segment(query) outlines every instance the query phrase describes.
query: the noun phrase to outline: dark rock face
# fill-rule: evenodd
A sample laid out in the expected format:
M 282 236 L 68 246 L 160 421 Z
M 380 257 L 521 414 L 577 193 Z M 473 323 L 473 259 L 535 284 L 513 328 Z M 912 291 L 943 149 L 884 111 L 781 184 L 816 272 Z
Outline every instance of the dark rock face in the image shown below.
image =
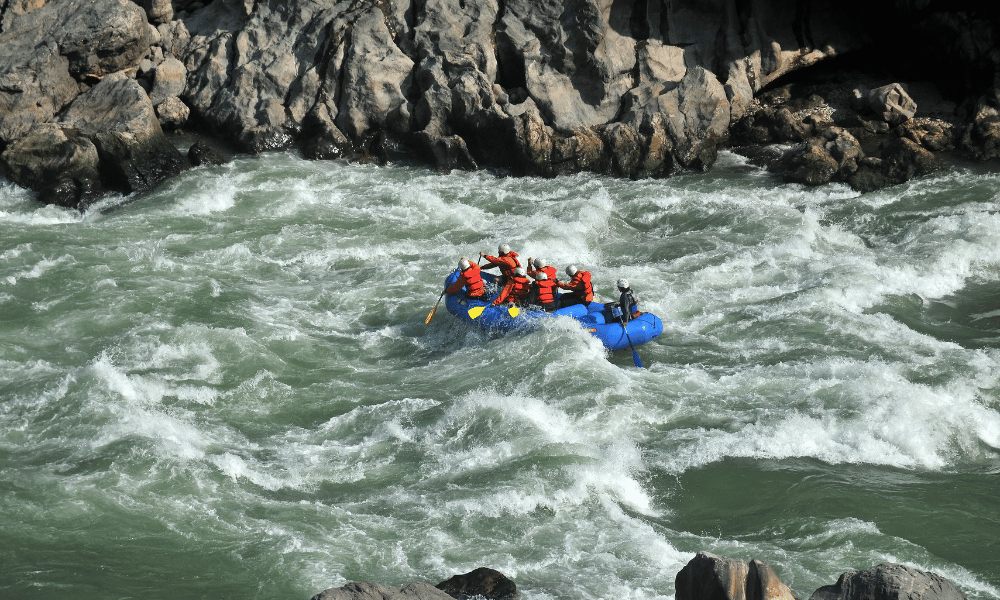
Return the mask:
M 456 600 L 463 600 L 474 597 L 481 596 L 489 600 L 516 600 L 518 594 L 515 583 L 498 571 L 484 567 L 481 567 L 469 573 L 455 576 L 435 586 Z
M 128 73 L 149 49 L 150 30 L 143 10 L 128 0 L 68 0 L 64 2 L 40 2 L 23 5 L 19 15 L 3 15 L 0 46 L 6 50 L 0 54 L 0 150 L 0 166 L 18 184 L 39 191 L 39 200 L 82 208 L 105 188 L 127 193 L 148 189 L 188 165 L 163 135 L 147 94 Z
M 862 571 L 850 571 L 842 574 L 836 584 L 822 587 L 811 595 L 810 600 L 965 600 L 966 596 L 955 588 L 947 579 L 935 574 L 921 571 L 897 564 L 885 563 Z
M 358 583 L 351 583 L 339 588 L 331 588 L 313 596 L 311 600 L 453 600 L 450 596 L 430 584 L 422 583 L 412 583 L 399 588 L 386 587 L 376 583 L 362 582 Z
M 930 153 L 956 149 L 981 159 L 1000 157 L 999 11 L 961 12 L 915 0 L 817 3 L 786 0 L 360 0 L 261 2 L 171 2 L 167 0 L 7 0 L 0 7 L 0 152 L 31 132 L 36 125 L 56 122 L 83 130 L 90 117 L 67 118 L 64 112 L 98 110 L 95 100 L 67 110 L 110 78 L 133 79 L 139 90 L 105 97 L 117 101 L 133 95 L 142 115 L 102 104 L 124 126 L 107 127 L 111 120 L 95 114 L 108 131 L 83 133 L 98 150 L 101 185 L 77 186 L 88 191 L 110 185 L 127 192 L 147 187 L 184 167 L 149 123 L 174 130 L 193 122 L 255 154 L 299 145 L 308 158 L 327 159 L 355 154 L 384 162 L 389 148 L 404 143 L 443 170 L 497 167 L 517 173 L 551 176 L 584 170 L 635 178 L 709 169 L 726 144 L 802 143 L 784 162 L 786 178 L 812 185 L 844 180 L 862 190 L 926 172 L 931 161 L 905 144 L 890 147 L 890 138 L 907 139 Z M 921 56 L 966 102 L 964 119 L 922 120 L 923 100 L 896 81 L 880 82 L 841 98 L 768 89 L 780 79 L 847 54 L 894 47 L 902 63 L 915 38 L 921 41 Z M 826 137 L 832 126 L 848 131 L 864 151 L 853 158 L 843 135 Z

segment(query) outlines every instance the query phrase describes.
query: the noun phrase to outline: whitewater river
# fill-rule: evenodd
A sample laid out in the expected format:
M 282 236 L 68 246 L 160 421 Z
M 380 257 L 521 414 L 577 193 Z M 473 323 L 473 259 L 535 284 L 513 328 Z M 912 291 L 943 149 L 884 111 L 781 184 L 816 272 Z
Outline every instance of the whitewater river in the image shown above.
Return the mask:
M 312 162 L 282 152 L 194 170 L 129 203 L 114 198 L 85 214 L 39 205 L 24 191 L 0 182 L 0 597 L 13 599 L 228 598 L 300 600 L 351 581 L 435 583 L 484 565 L 513 578 L 525 600 L 650 600 L 674 598 L 674 576 L 699 551 L 767 561 L 803 600 L 844 572 L 891 561 L 942 574 L 974 600 L 1000 597 L 1000 177 L 963 168 L 863 197 L 840 185 L 813 189 L 783 183 L 728 153 L 711 173 L 635 182 L 585 175 L 554 179 L 508 178 L 486 172 L 439 174 L 418 167 Z M 467 329 L 441 307 L 429 326 L 423 323 L 459 257 L 494 251 L 499 242 L 563 268 L 570 262 L 592 271 L 599 299 L 610 300 L 617 277 L 629 278 L 645 310 L 662 317 L 664 335 L 637 349 L 646 369 L 636 369 L 629 351 L 611 354 L 570 319 L 555 319 L 540 331 L 493 339 Z

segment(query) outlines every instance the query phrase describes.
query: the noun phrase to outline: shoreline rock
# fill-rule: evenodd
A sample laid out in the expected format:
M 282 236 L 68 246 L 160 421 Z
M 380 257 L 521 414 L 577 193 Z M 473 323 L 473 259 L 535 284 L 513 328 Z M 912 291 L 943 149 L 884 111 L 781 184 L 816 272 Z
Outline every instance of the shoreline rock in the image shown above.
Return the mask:
M 184 167 L 150 129 L 197 129 L 236 144 L 241 152 L 256 153 L 299 147 L 309 159 L 360 157 L 383 161 L 398 148 L 443 170 L 489 168 L 516 174 L 551 176 L 587 171 L 633 179 L 710 170 L 721 148 L 798 143 L 797 155 L 772 163 L 789 180 L 815 185 L 841 180 L 864 192 L 926 174 L 937 167 L 926 153 L 956 152 L 985 161 L 1000 157 L 1000 55 L 993 51 L 1000 39 L 1000 10 L 967 13 L 938 8 L 917 0 L 887 3 L 853 0 L 809 8 L 792 21 L 774 0 L 717 3 L 647 0 L 358 0 L 324 3 L 296 0 L 278 4 L 179 0 L 13 0 L 0 4 L 0 44 L 11 50 L 0 57 L 0 152 L 5 152 L 39 125 L 59 122 L 70 104 L 108 77 L 134 79 L 151 108 L 136 132 L 123 120 L 122 141 L 99 143 L 99 172 L 120 174 L 78 185 L 80 207 L 103 188 L 127 193 L 153 185 Z M 854 54 L 864 63 L 866 55 L 887 56 L 896 71 L 925 74 L 956 95 L 949 114 L 934 114 L 901 76 L 840 83 L 840 89 L 800 93 L 811 86 L 788 83 Z M 137 136 L 148 176 L 132 175 L 111 150 L 125 146 L 129 133 Z M 0 158 L 0 170 L 21 174 L 26 169 Z M 75 162 L 59 180 L 79 179 Z M 36 146 L 50 135 L 42 128 L 31 143 Z M 919 150 L 893 138 L 909 139 Z
M 675 600 L 801 600 L 799 596 L 783 583 L 770 565 L 761 559 L 744 560 L 719 556 L 708 552 L 698 552 L 677 574 L 675 580 Z M 821 587 L 809 596 L 809 600 L 966 600 L 966 595 L 953 586 L 949 580 L 936 574 L 893 563 L 883 563 L 864 570 L 843 572 L 835 584 Z M 465 600 L 480 598 L 487 600 L 517 600 L 520 596 L 515 583 L 498 571 L 483 566 L 469 573 L 455 576 L 434 586 L 424 583 L 412 583 L 399 588 L 388 588 L 376 583 L 351 583 L 338 588 L 330 588 L 314 596 L 311 600 Z

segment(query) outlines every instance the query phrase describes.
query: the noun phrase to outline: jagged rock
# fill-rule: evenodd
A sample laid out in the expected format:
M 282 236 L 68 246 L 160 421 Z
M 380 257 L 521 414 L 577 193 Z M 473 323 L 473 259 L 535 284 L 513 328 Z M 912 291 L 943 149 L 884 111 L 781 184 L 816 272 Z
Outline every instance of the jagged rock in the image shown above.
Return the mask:
M 600 135 L 590 128 L 579 127 L 574 129 L 569 137 L 558 137 L 553 140 L 551 159 L 555 174 L 569 174 L 584 171 L 600 171 L 604 153 L 604 143 Z
M 170 130 L 178 129 L 186 124 L 190 115 L 190 109 L 178 97 L 168 97 L 155 107 L 156 114 L 162 128 Z
M 558 129 L 602 125 L 613 120 L 619 109 L 621 98 L 632 86 L 632 70 L 636 64 L 635 39 L 622 33 L 628 30 L 628 11 L 610 2 L 575 2 L 568 5 L 560 0 L 506 0 L 503 17 L 497 25 L 496 38 L 499 51 L 507 56 L 505 67 L 512 71 L 511 79 L 522 80 L 547 120 Z M 564 18 L 563 14 L 571 11 L 572 16 Z
M 65 130 L 55 123 L 37 124 L 30 132 L 13 143 L 0 155 L 0 171 L 4 171 L 13 182 L 38 192 L 40 201 L 73 208 L 77 208 L 88 200 L 85 193 L 93 190 L 95 182 L 99 181 L 100 176 L 98 168 L 99 159 L 97 149 L 91 141 L 74 130 Z
M 519 596 L 515 583 L 497 570 L 481 567 L 462 575 L 457 575 L 436 585 L 437 588 L 443 591 L 456 600 L 464 600 L 468 598 L 481 597 L 491 600 L 516 600 Z
M 838 172 L 838 163 L 825 148 L 822 139 L 814 138 L 785 154 L 780 163 L 783 179 L 788 182 L 800 183 L 811 186 L 823 185 L 831 181 Z
M 824 148 L 837 162 L 837 171 L 836 178 L 843 181 L 858 169 L 858 161 L 865 157 L 860 143 L 851 133 L 844 129 L 837 127 L 831 127 L 824 131 L 823 136 L 826 141 Z
M 385 127 L 387 115 L 407 103 L 406 94 L 410 84 L 410 75 L 415 63 L 393 43 L 381 11 L 375 10 L 361 17 L 354 25 L 351 44 L 344 60 L 344 74 L 341 99 L 337 120 L 338 127 L 351 138 L 359 139 L 371 130 Z M 405 121 L 395 123 L 397 128 L 405 127 Z M 396 133 L 405 133 L 409 131 L 397 129 Z
M 658 113 L 663 117 L 666 132 L 671 141 L 677 162 L 684 167 L 696 170 L 706 170 L 714 164 L 718 147 L 726 138 L 730 121 L 730 107 L 724 88 L 712 73 L 700 67 L 689 69 L 678 87 L 659 96 L 657 100 Z
M 916 177 L 927 175 L 940 168 L 940 162 L 932 153 L 906 138 L 899 138 L 889 143 L 883 150 L 881 154 L 883 174 L 894 183 L 902 183 Z
M 766 562 L 756 559 L 750 562 L 738 559 L 722 557 L 706 552 L 699 552 L 675 577 L 675 600 L 798 600 L 794 594 L 777 576 Z
M 382 158 L 384 147 L 369 141 L 393 139 L 419 144 L 440 167 L 500 166 L 541 176 L 587 170 L 639 177 L 710 168 L 734 121 L 746 118 L 735 130 L 740 143 L 810 140 L 853 118 L 852 131 L 868 149 L 912 108 L 898 86 L 857 91 L 852 101 L 857 111 L 860 98 L 876 100 L 879 119 L 814 110 L 824 98 L 793 99 L 790 84 L 761 95 L 770 104 L 756 113 L 755 95 L 784 75 L 886 40 L 888 19 L 901 36 L 922 26 L 924 37 L 932 38 L 936 23 L 953 41 L 932 40 L 937 68 L 958 55 L 971 66 L 952 78 L 962 90 L 981 89 L 997 68 L 993 37 L 961 36 L 963 29 L 982 16 L 951 17 L 944 11 L 877 11 L 857 20 L 855 3 L 832 3 L 789 20 L 785 12 L 769 2 L 706 3 L 586 0 L 454 0 L 230 2 L 147 0 L 64 0 L 60 2 L 9 0 L 0 7 L 0 148 L 26 134 L 35 124 L 53 121 L 77 95 L 115 71 L 136 72 L 157 107 L 181 97 L 198 122 L 254 153 L 300 144 L 310 157 L 338 157 L 348 146 L 383 149 L 366 155 Z M 1000 156 L 1000 120 L 983 112 L 967 129 L 959 146 L 980 158 Z M 950 147 L 953 131 L 921 125 L 897 133 L 933 151 Z M 158 112 L 166 127 L 180 123 L 182 106 L 173 101 Z M 904 169 L 889 157 L 878 172 L 894 181 Z M 838 162 L 836 178 L 854 177 L 851 164 Z
M 939 152 L 954 149 L 956 145 L 956 141 L 959 137 L 959 131 L 953 124 L 938 120 L 922 119 L 911 119 L 897 126 L 895 134 L 906 138 L 933 152 Z
M 621 123 L 612 123 L 603 129 L 602 138 L 605 143 L 606 150 L 610 156 L 612 172 L 620 176 L 630 177 L 635 173 L 643 153 L 640 136 L 632 126 Z
M 476 162 L 471 155 L 465 142 L 460 136 L 433 136 L 425 132 L 419 132 L 416 136 L 417 140 L 423 145 L 428 153 L 433 156 L 435 164 L 438 170 L 446 172 L 456 169 L 473 170 L 477 168 Z
M 149 189 L 169 177 L 177 174 L 189 164 L 180 153 L 164 136 L 149 98 L 135 80 L 130 79 L 121 73 L 108 77 L 76 99 L 58 120 L 64 128 L 72 128 L 93 141 L 99 154 L 102 183 L 108 188 L 128 193 Z
M 530 99 L 524 103 L 530 105 L 528 109 L 506 121 L 509 125 L 508 137 L 514 140 L 512 155 L 510 159 L 513 165 L 520 170 L 530 174 L 545 175 L 551 173 L 553 146 L 553 140 L 537 108 Z
M 955 588 L 947 579 L 935 574 L 892 563 L 884 563 L 862 571 L 849 571 L 842 574 L 836 584 L 822 587 L 813 593 L 809 600 L 866 600 L 870 599 L 887 600 L 965 600 L 966 596 Z
M 5 25 L 0 31 L 0 116 L 0 148 L 24 135 L 37 123 L 51 122 L 80 92 L 80 82 L 87 81 L 93 82 L 115 71 L 137 66 L 149 47 L 145 13 L 129 0 L 66 0 L 61 2 L 49 2 L 33 11 L 5 18 Z
M 883 120 L 892 125 L 897 125 L 911 118 L 915 115 L 917 108 L 916 104 L 900 84 L 895 83 L 888 85 L 871 90 L 868 94 L 868 100 L 869 108 Z
M 980 160 L 985 160 L 1000 157 L 1000 112 L 987 97 L 980 99 L 975 113 L 971 121 L 966 127 L 961 137 L 960 144 L 963 149 L 972 156 Z
M 166 23 L 172 20 L 174 15 L 173 4 L 171 0 L 135 0 L 136 3 L 145 10 L 148 20 L 152 23 L 157 24 Z
M 376 583 L 364 582 L 354 582 L 338 588 L 330 588 L 314 596 L 310 600 L 454 600 L 448 594 L 429 584 L 423 583 L 413 583 L 397 588 L 386 587 Z

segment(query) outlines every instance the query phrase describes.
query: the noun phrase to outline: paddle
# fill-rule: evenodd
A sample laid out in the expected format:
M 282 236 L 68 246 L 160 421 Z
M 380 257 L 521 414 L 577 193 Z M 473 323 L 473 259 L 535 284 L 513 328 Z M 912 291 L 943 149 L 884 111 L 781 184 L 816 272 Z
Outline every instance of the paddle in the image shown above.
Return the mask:
M 425 324 L 429 324 L 431 321 L 436 311 L 441 300 L 445 294 L 446 290 L 442 292 L 434 306 L 429 313 L 425 320 Z
M 634 363 L 637 368 L 643 368 L 643 366 L 639 356 L 632 343 L 628 334 L 626 326 L 624 319 L 624 312 L 619 319 L 626 337 L 629 343 L 630 348 L 632 352 Z

